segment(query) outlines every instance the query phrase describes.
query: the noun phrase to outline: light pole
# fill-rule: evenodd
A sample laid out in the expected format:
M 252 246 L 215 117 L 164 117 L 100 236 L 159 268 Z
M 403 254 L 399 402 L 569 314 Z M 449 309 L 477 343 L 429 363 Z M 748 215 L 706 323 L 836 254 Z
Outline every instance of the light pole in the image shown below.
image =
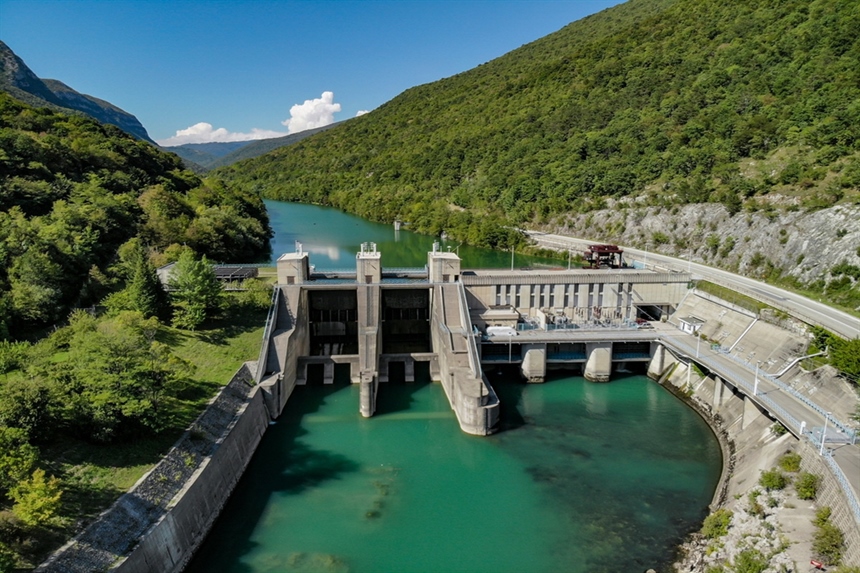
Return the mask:
M 820 447 L 819 451 L 819 455 L 823 455 L 824 446 L 826 437 L 827 425 L 827 424 L 829 418 L 830 412 L 827 412 L 825 418 L 824 431 L 823 429 Z
M 755 378 L 754 389 L 754 396 L 757 396 L 758 392 L 757 391 L 759 379 L 758 376 L 758 372 L 761 361 L 758 361 L 756 364 Z

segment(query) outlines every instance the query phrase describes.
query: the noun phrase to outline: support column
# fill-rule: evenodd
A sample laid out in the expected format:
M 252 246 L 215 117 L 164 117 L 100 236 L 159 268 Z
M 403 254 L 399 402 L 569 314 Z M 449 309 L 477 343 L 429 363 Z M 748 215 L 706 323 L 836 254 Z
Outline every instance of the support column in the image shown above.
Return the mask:
M 324 384 L 334 384 L 334 362 L 330 361 L 324 362 Z
M 647 372 L 647 376 L 653 380 L 659 380 L 662 376 L 666 369 L 666 349 L 661 345 L 656 343 L 652 343 L 652 358 L 649 364 Z
M 719 376 L 714 375 L 714 395 L 712 407 L 713 407 L 714 411 L 718 411 L 722 405 L 724 399 L 724 395 L 727 390 L 725 384 Z
M 612 342 L 604 342 L 600 343 L 586 343 L 586 352 L 588 356 L 584 371 L 584 376 L 587 380 L 595 382 L 607 382 L 610 380 L 612 364 Z
M 360 412 L 363 417 L 372 417 L 375 412 L 376 406 L 376 401 L 378 386 L 378 379 L 369 372 L 362 372 L 360 386 Z
M 415 362 L 412 358 L 405 360 L 404 368 L 405 378 L 405 382 L 410 383 L 415 381 Z
M 524 351 L 522 357 L 521 369 L 523 377 L 530 383 L 541 383 L 545 381 L 546 371 L 546 344 L 530 344 L 522 346 Z
M 749 397 L 744 397 L 744 405 L 742 421 L 742 429 L 745 429 L 754 422 L 764 416 L 756 403 Z

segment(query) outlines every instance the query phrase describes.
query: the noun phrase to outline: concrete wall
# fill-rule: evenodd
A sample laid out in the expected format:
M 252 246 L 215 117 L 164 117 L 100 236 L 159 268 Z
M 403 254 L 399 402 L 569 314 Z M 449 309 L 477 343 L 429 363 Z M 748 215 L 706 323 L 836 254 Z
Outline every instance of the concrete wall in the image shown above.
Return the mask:
M 845 564 L 860 566 L 860 526 L 854 519 L 842 488 L 823 458 L 818 454 L 818 450 L 806 440 L 802 440 L 797 452 L 802 455 L 801 470 L 821 476 L 821 480 L 814 504 L 820 507 L 829 506 L 832 510 L 830 521 L 842 531 L 845 537 L 845 548 L 842 561 Z
M 97 520 L 53 555 L 36 570 L 41 573 L 90 573 L 103 571 L 171 573 L 181 571 L 203 539 L 244 471 L 269 423 L 269 414 L 258 386 L 253 386 L 252 368 L 246 363 L 161 461 Z
M 441 382 L 460 426 L 464 432 L 475 435 L 488 435 L 497 430 L 499 411 L 499 399 L 483 374 L 478 358 L 476 342 L 470 332 L 463 330 L 462 324 L 469 324 L 466 309 L 461 306 L 457 312 L 459 316 L 457 332 L 453 332 L 446 322 L 443 289 L 463 289 L 461 284 L 450 284 L 445 286 L 437 285 L 432 292 L 431 303 L 431 337 L 433 348 L 438 357 L 438 378 Z M 453 296 L 448 296 L 448 303 L 452 303 Z M 431 363 L 431 375 L 433 372 L 433 363 Z M 464 302 L 465 298 L 456 297 Z M 454 309 L 448 309 L 450 315 Z
M 214 453 L 201 464 L 184 488 L 171 502 L 172 506 L 143 538 L 133 552 L 113 569 L 119 573 L 180 572 L 192 557 L 195 550 L 200 546 L 242 475 L 268 426 L 269 414 L 258 387 L 254 387 L 248 400 L 224 435 L 223 440 Z
M 298 286 L 281 286 L 281 295 L 278 299 L 280 308 L 277 314 L 278 319 L 269 344 L 267 370 L 272 371 L 272 375 L 264 378 L 260 384 L 264 399 L 272 420 L 280 415 L 296 384 L 298 357 L 309 355 L 309 342 L 307 313 L 308 309 L 307 293 Z

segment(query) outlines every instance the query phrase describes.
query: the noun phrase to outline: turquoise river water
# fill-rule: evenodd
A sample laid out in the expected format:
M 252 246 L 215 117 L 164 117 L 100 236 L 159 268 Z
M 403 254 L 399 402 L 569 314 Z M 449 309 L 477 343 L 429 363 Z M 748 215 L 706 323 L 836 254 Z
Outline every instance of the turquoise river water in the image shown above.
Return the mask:
M 418 369 L 416 383 L 391 382 L 380 387 L 377 415 L 369 419 L 360 417 L 358 388 L 349 384 L 346 370 L 338 369 L 335 385 L 324 386 L 318 381 L 297 387 L 280 419 L 269 429 L 240 484 L 188 571 L 196 573 L 344 572 L 497 572 L 639 573 L 653 566 L 664 571 L 679 540 L 702 521 L 719 477 L 721 460 L 718 442 L 702 419 L 668 391 L 640 375 L 615 374 L 610 384 L 592 384 L 580 377 L 557 373 L 544 384 L 524 385 L 514 369 L 488 374 L 502 402 L 502 432 L 481 438 L 462 433 L 440 384 L 430 382 L 426 369 Z M 421 266 L 421 259 L 389 264 L 388 253 L 401 246 L 385 243 L 383 230 L 378 238 L 346 232 L 355 218 L 322 209 L 316 213 L 337 214 L 336 231 L 354 243 L 325 245 L 315 236 L 280 232 L 281 217 L 295 206 L 267 203 L 276 232 L 275 247 L 299 240 L 311 246 L 312 263 L 324 248 L 332 267 L 347 268 L 354 262 L 354 245 L 366 240 L 378 242 L 385 266 Z

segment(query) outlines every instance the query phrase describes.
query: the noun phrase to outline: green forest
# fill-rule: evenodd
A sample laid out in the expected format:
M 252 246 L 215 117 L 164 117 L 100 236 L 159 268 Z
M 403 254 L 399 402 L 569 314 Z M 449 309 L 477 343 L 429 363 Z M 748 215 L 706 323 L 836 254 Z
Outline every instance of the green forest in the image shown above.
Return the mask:
M 155 266 L 178 259 L 181 244 L 218 262 L 248 262 L 267 260 L 271 233 L 265 208 L 258 194 L 212 180 L 203 180 L 182 168 L 180 160 L 111 126 L 86 118 L 31 107 L 0 93 L 0 339 L 26 337 L 65 318 L 71 309 L 92 306 L 124 285 L 124 277 L 116 265 L 121 246 L 133 239 L 140 241 Z
M 0 462 L 0 572 L 35 566 L 88 519 L 97 515 L 156 461 L 242 362 L 256 355 L 271 289 L 261 282 L 246 283 L 244 291 L 227 297 L 212 270 L 210 261 L 249 262 L 269 259 L 270 226 L 261 197 L 217 180 L 204 180 L 182 168 L 179 158 L 110 126 L 79 116 L 30 106 L 0 93 Z M 156 266 L 176 261 L 168 295 L 156 275 Z
M 574 23 L 553 34 L 467 72 L 409 90 L 379 108 L 290 147 L 216 171 L 220 177 L 267 198 L 331 205 L 373 220 L 407 220 L 415 230 L 436 235 L 443 230 L 458 239 L 486 246 L 503 246 L 517 237 L 493 231 L 499 226 L 551 220 L 554 215 L 603 207 L 605 199 L 636 195 L 653 204 L 720 202 L 732 213 L 756 206 L 758 198 L 775 190 L 803 197 L 802 207 L 814 209 L 857 198 L 860 171 L 860 11 L 854 0 L 755 0 L 740 3 L 721 0 L 634 0 Z M 750 169 L 750 160 L 760 160 L 781 152 L 785 159 L 779 172 Z

